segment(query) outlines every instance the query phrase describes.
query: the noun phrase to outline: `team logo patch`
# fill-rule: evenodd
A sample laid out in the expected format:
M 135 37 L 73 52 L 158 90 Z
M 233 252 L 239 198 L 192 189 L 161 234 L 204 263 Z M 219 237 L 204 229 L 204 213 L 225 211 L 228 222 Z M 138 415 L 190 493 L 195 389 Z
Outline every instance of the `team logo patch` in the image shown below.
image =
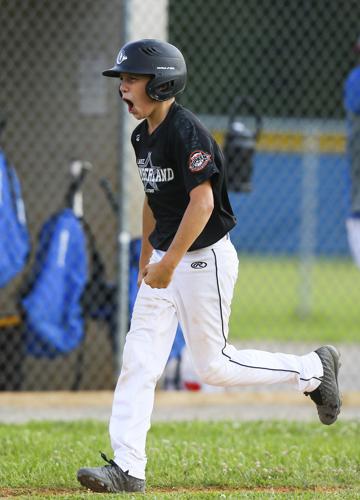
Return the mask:
M 195 151 L 190 154 L 189 163 L 189 168 L 191 172 L 197 172 L 202 170 L 207 166 L 211 159 L 211 155 L 210 154 L 203 151 Z
M 118 64 L 116 65 L 120 65 L 123 61 L 127 60 L 127 57 L 124 52 L 120 51 L 117 57 L 116 63 Z
M 207 267 L 207 263 L 205 262 L 200 261 L 196 261 L 192 263 L 191 262 L 191 267 L 194 269 L 202 269 L 206 267 Z

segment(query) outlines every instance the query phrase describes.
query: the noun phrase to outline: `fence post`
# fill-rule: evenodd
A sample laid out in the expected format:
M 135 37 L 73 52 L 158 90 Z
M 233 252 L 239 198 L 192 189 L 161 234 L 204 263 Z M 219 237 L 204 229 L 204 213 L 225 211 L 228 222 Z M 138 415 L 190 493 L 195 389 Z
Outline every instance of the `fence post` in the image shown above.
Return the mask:
M 118 181 L 119 185 L 118 194 L 118 204 L 119 208 L 118 219 L 118 239 L 117 243 L 118 247 L 117 284 L 117 296 L 116 337 L 117 341 L 116 348 L 116 368 L 115 379 L 121 371 L 123 350 L 128 327 L 128 315 L 129 301 L 128 296 L 129 282 L 129 255 L 130 235 L 129 228 L 127 183 L 129 166 L 126 141 L 129 118 L 125 106 L 120 104 L 119 115 L 118 174 Z M 131 11 L 131 0 L 123 0 L 120 14 L 121 16 L 121 46 L 125 44 L 128 39 L 128 35 Z
M 312 127 L 304 133 L 303 148 L 301 201 L 300 248 L 299 254 L 300 260 L 299 308 L 298 312 L 301 319 L 306 319 L 311 313 L 313 301 L 313 268 L 314 256 L 316 248 L 317 205 L 318 170 L 319 162 L 319 138 L 317 129 Z

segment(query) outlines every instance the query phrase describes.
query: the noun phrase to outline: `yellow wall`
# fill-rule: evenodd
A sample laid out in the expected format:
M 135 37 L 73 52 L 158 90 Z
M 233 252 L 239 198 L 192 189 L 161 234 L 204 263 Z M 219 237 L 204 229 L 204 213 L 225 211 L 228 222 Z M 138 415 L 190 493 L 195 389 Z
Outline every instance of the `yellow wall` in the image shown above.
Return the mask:
M 264 151 L 291 152 L 302 152 L 304 149 L 304 141 L 307 137 L 301 133 L 267 132 L 263 132 L 261 135 L 257 145 L 257 150 Z M 343 134 L 327 133 L 317 136 L 318 143 L 317 148 L 318 151 L 324 153 L 345 153 L 346 138 Z M 216 129 L 213 134 L 217 142 L 222 145 L 224 141 L 224 132 Z M 315 135 L 313 139 L 317 139 Z

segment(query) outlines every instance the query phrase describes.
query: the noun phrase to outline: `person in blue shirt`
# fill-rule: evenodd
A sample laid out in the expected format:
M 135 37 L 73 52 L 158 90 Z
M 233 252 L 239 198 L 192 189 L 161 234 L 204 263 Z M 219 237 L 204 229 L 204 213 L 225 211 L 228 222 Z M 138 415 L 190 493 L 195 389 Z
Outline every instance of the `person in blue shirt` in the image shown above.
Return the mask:
M 350 72 L 345 80 L 343 102 L 346 113 L 347 137 L 347 152 L 349 160 L 350 170 L 350 211 L 346 223 L 349 245 L 354 261 L 360 269 L 360 36 L 354 47 L 358 60 L 356 66 Z

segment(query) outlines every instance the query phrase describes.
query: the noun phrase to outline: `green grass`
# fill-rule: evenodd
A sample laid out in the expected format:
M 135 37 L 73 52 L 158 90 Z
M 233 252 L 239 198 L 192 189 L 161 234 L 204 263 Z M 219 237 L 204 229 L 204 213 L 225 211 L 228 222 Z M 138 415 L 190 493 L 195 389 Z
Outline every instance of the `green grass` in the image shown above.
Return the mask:
M 309 276 L 309 291 L 305 299 L 301 299 L 301 275 L 299 261 L 289 258 L 252 258 L 240 255 L 239 276 L 235 289 L 230 322 L 230 340 L 246 340 L 250 339 L 263 340 L 278 340 L 338 342 L 360 342 L 359 326 L 360 322 L 360 272 L 350 260 L 331 259 L 315 260 Z M 307 309 L 306 299 L 309 305 L 309 311 Z
M 360 498 L 360 453 L 358 443 L 360 431 L 360 422 L 338 422 L 335 426 L 325 427 L 318 424 L 282 422 L 216 422 L 164 423 L 154 425 L 149 433 L 147 448 L 148 455 L 147 498 L 235 498 L 305 498 Z M 75 478 L 76 470 L 81 466 L 100 465 L 102 461 L 97 450 L 103 450 L 111 456 L 106 424 L 86 421 L 70 423 L 35 422 L 22 425 L 0 425 L 0 498 L 16 494 L 17 498 L 88 498 L 93 497 L 79 486 Z M 93 498 L 118 498 L 118 495 L 97 495 Z

